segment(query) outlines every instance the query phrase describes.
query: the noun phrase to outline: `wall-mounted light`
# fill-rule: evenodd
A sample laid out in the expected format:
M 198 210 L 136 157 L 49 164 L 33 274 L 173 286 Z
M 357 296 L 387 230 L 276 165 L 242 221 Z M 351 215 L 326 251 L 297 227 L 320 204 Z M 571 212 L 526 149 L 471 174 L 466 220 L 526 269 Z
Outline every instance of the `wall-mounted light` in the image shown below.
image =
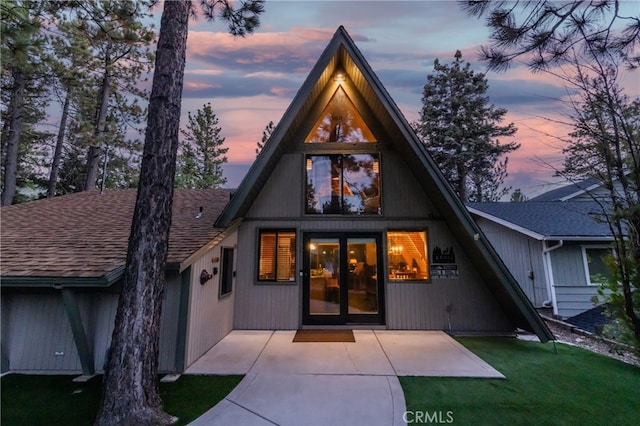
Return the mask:
M 313 163 L 312 159 L 309 159 L 309 157 L 306 161 L 306 169 L 307 171 L 311 171 L 313 168 Z
M 334 81 L 339 82 L 337 83 L 342 84 L 345 80 L 345 76 L 343 72 L 341 71 L 339 71 L 335 73 L 333 77 Z
M 200 284 L 203 285 L 213 277 L 214 276 L 210 274 L 204 269 L 203 269 L 200 276 Z

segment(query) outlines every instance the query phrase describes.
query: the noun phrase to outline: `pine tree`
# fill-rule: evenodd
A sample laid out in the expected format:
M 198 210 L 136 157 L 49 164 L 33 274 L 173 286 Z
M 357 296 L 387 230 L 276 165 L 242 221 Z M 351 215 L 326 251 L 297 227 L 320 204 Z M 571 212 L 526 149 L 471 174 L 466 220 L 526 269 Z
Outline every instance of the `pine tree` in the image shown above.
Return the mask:
M 263 131 L 261 141 L 257 142 L 256 153 L 256 157 L 260 154 L 266 143 L 275 129 L 274 123 L 273 121 L 269 121 L 269 122 L 265 127 Z
M 158 389 L 158 377 L 160 318 L 171 217 L 180 121 L 180 113 L 189 20 L 193 13 L 191 2 L 185 1 L 165 1 L 162 15 L 140 175 L 124 274 L 105 377 L 103 395 L 96 421 L 96 426 L 120 424 L 153 425 L 173 424 L 178 420 L 164 411 Z M 259 24 L 259 16 L 264 10 L 263 1 L 257 0 L 235 3 L 236 9 L 226 0 L 204 0 L 204 13 L 210 21 L 216 15 L 229 24 L 229 33 L 241 36 L 253 32 Z
M 222 128 L 218 126 L 219 120 L 213 112 L 211 103 L 207 103 L 193 115 L 189 112 L 186 130 L 181 130 L 183 137 L 181 145 L 181 152 L 178 158 L 176 180 L 176 188 L 216 188 L 226 183 L 227 179 L 223 175 L 222 164 L 227 163 L 227 157 L 223 155 L 228 152 L 228 148 L 223 147 L 225 140 L 221 135 Z
M 1 205 L 11 205 L 18 188 L 17 183 L 20 174 L 19 165 L 20 152 L 30 151 L 29 142 L 24 133 L 25 128 L 32 127 L 44 116 L 39 107 L 45 92 L 47 70 L 47 57 L 44 53 L 45 39 L 41 31 L 46 14 L 46 2 L 30 1 L 1 1 L 0 6 L 0 14 L 2 85 L 3 106 L 2 117 L 4 124 L 2 130 L 2 190 Z
M 488 63 L 489 68 L 495 70 L 506 70 L 516 58 L 526 58 L 529 67 L 534 70 L 543 70 L 562 63 L 569 56 L 572 49 L 577 49 L 590 58 L 604 58 L 610 54 L 617 56 L 628 68 L 637 68 L 640 64 L 640 55 L 638 51 L 640 36 L 640 16 L 634 8 L 633 2 L 629 2 L 632 13 L 623 10 L 621 6 L 623 2 L 619 0 L 607 0 L 586 2 L 581 0 L 559 1 L 548 0 L 532 1 L 495 0 L 483 1 L 468 0 L 459 2 L 463 9 L 472 16 L 485 17 L 490 33 L 490 46 L 481 46 L 481 55 Z
M 512 193 L 510 197 L 510 201 L 513 202 L 523 202 L 528 200 L 527 196 L 523 194 L 520 188 L 516 188 Z
M 416 129 L 435 161 L 462 201 L 493 201 L 505 194 L 508 189 L 498 190 L 506 175 L 507 160 L 500 161 L 502 156 L 517 149 L 520 145 L 512 141 L 502 145 L 496 137 L 514 135 L 516 131 L 513 123 L 503 126 L 499 125 L 503 120 L 507 110 L 490 105 L 487 95 L 488 83 L 484 73 L 475 73 L 468 62 L 464 64 L 460 50 L 455 52 L 455 60 L 449 65 L 442 65 L 437 58 L 434 62 L 434 72 L 427 76 L 427 83 L 424 87 L 421 115 Z

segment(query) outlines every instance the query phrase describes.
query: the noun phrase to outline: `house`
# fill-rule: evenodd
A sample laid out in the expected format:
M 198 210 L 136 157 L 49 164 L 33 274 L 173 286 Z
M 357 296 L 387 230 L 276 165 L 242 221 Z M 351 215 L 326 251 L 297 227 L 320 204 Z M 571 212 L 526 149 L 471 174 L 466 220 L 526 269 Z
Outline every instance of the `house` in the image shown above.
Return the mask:
M 290 329 L 343 326 L 371 328 L 445 330 L 453 334 L 514 334 L 519 328 L 535 333 L 544 342 L 554 337 L 444 178 L 344 28 L 339 27 L 234 195 L 218 189 L 200 192 L 176 191 L 162 323 L 161 366 L 162 371 L 183 371 L 232 329 Z M 3 208 L 2 252 L 3 354 L 11 370 L 70 371 L 99 371 L 104 363 L 116 304 L 118 281 L 124 264 L 125 230 L 115 235 L 116 221 L 129 225 L 132 209 L 116 198 L 134 195 L 130 190 L 68 196 Z M 7 255 L 4 248 L 26 237 L 30 239 Z M 48 360 L 37 367 L 28 358 Z M 74 341 L 80 360 L 72 355 Z M 32 210 L 40 210 L 40 216 L 29 216 Z M 53 266 L 64 269 L 54 276 Z M 38 334 L 38 344 L 28 340 Z M 25 263 L 12 267 L 20 258 Z M 96 211 L 95 203 L 106 207 Z
M 533 200 L 522 202 L 469 203 L 467 207 L 506 265 L 536 308 L 552 308 L 554 316 L 564 319 L 573 317 L 594 307 L 593 298 L 598 295 L 599 283 L 611 276 L 603 258 L 611 252 L 612 235 L 607 223 L 596 219 L 602 216 L 603 208 L 602 201 L 596 201 L 584 193 L 584 189 L 571 185 L 567 188 L 560 188 Z M 601 190 L 599 186 L 589 186 L 590 190 Z
M 136 197 L 136 189 L 91 191 L 2 207 L 0 286 L 1 292 L 1 334 L 2 371 L 75 373 L 81 371 L 88 375 L 103 369 L 110 342 L 127 252 L 127 245 Z M 160 353 L 160 370 L 166 372 L 183 370 L 188 361 L 198 357 L 226 334 L 233 327 L 226 313 L 233 311 L 232 299 L 225 297 L 224 285 L 216 283 L 223 274 L 227 281 L 233 260 L 228 251 L 236 242 L 221 229 L 212 228 L 212 223 L 230 198 L 231 190 L 175 190 L 161 324 Z M 210 310 L 203 314 L 194 308 L 200 298 L 207 298 Z M 201 272 L 206 269 L 213 275 L 213 267 L 219 270 L 205 285 L 201 285 Z

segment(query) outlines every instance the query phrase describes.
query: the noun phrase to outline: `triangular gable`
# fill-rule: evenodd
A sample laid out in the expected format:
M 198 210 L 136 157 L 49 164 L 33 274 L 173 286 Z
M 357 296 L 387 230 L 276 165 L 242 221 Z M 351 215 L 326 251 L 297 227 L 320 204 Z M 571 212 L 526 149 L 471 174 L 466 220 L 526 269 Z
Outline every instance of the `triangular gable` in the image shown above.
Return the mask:
M 374 136 L 357 109 L 342 87 L 343 86 L 339 86 L 322 112 L 304 141 L 308 143 L 343 142 L 375 142 Z
M 471 261 L 483 280 L 511 320 L 516 326 L 535 333 L 543 341 L 551 340 L 553 336 L 482 232 L 445 179 L 419 139 L 366 61 L 344 28 L 340 26 L 301 87 L 262 151 L 250 169 L 228 205 L 216 222 L 216 226 L 225 227 L 244 216 L 274 169 L 289 143 L 304 138 L 313 129 L 302 129 L 302 124 L 310 114 L 320 115 L 325 105 L 319 111 L 316 102 L 325 93 L 324 89 L 338 70 L 347 74 L 365 105 L 370 109 L 366 114 L 372 115 L 381 126 L 379 130 L 396 143 L 396 147 L 407 163 L 415 172 L 416 179 L 440 211 L 448 226 L 466 250 Z

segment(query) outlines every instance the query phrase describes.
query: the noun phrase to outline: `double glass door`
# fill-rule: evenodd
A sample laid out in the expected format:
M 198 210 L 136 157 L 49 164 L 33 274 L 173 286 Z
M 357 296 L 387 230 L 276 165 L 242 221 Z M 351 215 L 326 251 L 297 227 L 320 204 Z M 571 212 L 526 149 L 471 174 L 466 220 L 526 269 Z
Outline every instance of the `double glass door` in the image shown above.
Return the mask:
M 311 325 L 333 325 L 353 323 L 384 324 L 383 275 L 380 271 L 381 264 L 380 239 L 379 234 L 317 234 L 305 234 L 304 241 L 305 251 L 303 265 L 304 270 L 303 295 L 303 323 Z

